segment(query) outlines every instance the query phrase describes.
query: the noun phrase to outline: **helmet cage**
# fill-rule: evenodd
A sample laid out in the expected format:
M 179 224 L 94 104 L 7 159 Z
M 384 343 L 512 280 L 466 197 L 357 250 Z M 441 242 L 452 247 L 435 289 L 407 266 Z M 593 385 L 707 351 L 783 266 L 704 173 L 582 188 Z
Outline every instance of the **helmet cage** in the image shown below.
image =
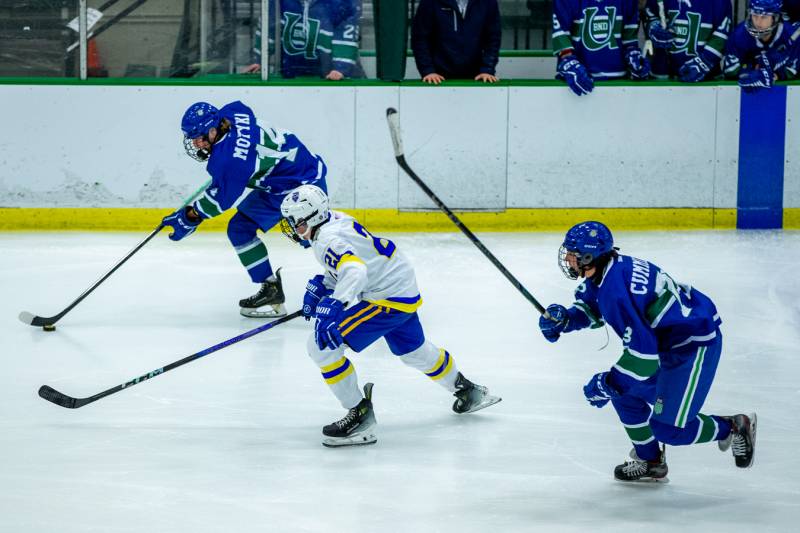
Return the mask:
M 563 243 L 559 248 L 558 257 L 558 262 L 559 266 L 566 277 L 573 280 L 577 280 L 582 274 L 594 264 L 596 258 L 590 253 L 581 253 L 577 250 L 570 250 Z M 576 269 L 571 266 L 567 256 L 572 255 L 575 259 Z
M 281 219 L 281 230 L 284 235 L 291 240 L 306 247 L 309 239 L 305 239 L 298 234 L 297 230 L 297 226 L 308 223 L 307 221 L 312 219 L 319 214 L 319 210 L 315 210 L 306 217 L 296 219 L 291 215 Z M 309 226 L 309 233 L 313 228 Z
M 198 148 L 194 146 L 194 139 L 192 139 L 184 136 L 183 141 L 183 145 L 186 152 L 191 158 L 197 161 L 201 162 L 205 162 L 209 158 L 210 154 L 210 149 Z M 208 142 L 207 134 L 201 137 L 207 142 Z

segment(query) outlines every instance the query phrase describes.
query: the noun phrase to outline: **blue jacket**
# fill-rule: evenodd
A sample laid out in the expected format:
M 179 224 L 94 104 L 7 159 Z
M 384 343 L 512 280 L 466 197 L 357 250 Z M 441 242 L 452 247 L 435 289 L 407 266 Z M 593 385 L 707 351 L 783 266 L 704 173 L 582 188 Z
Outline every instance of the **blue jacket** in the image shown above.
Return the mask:
M 435 72 L 447 78 L 473 78 L 480 73 L 494 74 L 498 58 L 501 39 L 500 15 L 497 0 L 470 0 L 463 18 L 460 12 L 456 0 L 420 0 L 413 22 L 411 40 L 417 67 L 422 77 Z

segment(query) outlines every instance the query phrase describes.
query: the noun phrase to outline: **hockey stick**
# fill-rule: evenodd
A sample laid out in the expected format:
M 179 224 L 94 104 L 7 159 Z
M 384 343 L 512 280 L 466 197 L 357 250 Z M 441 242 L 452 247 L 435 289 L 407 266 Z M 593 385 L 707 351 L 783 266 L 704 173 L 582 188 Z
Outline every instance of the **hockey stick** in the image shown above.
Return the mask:
M 102 283 L 165 227 L 161 222 L 153 231 L 121 260 L 117 263 L 104 275 L 67 307 L 56 315 L 49 317 L 45 317 L 34 315 L 28 311 L 24 311 L 19 314 L 19 319 L 24 323 L 37 327 L 48 327 L 52 326 L 90 294 Z M 207 187 L 212 182 L 209 180 L 192 194 L 178 209 L 185 207 Z
M 41 386 L 38 393 L 41 398 L 60 406 L 71 409 L 76 409 L 88 404 L 157 376 L 231 345 L 303 315 L 301 309 L 293 313 L 210 347 L 160 368 L 154 370 L 143 375 L 99 393 L 85 398 L 75 398 L 62 393 L 46 385 Z
M 469 239 L 492 263 L 525 298 L 546 318 L 551 318 L 546 310 L 536 299 L 505 267 L 483 244 L 435 194 L 410 167 L 404 158 L 398 111 L 393 108 L 387 108 L 387 119 L 397 162 L 405 172 Z

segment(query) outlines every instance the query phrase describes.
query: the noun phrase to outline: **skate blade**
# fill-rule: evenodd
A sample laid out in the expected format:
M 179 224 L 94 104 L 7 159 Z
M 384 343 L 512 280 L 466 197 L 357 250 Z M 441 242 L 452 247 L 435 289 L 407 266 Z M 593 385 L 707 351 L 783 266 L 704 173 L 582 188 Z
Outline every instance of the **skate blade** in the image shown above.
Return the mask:
M 666 476 L 662 478 L 645 478 L 637 480 L 623 480 L 615 478 L 615 480 L 619 482 L 624 484 L 637 485 L 649 485 L 668 484 L 670 479 Z
M 332 448 L 350 446 L 368 445 L 377 443 L 377 438 L 375 434 L 370 432 L 369 433 L 340 438 L 327 437 L 322 440 L 322 444 L 327 447 Z
M 240 314 L 245 317 L 252 318 L 277 318 L 285 316 L 287 314 L 285 306 L 281 304 L 264 306 L 260 308 L 240 308 Z
M 487 395 L 481 402 L 469 410 L 456 414 L 467 414 L 475 412 L 484 409 L 493 405 L 500 402 L 502 398 L 496 396 Z

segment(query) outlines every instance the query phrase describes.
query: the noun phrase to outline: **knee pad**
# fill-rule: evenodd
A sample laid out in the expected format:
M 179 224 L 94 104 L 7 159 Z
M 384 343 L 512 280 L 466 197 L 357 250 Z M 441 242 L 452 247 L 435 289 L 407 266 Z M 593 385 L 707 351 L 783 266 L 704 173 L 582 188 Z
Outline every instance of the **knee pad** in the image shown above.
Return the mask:
M 649 423 L 654 436 L 659 442 L 672 445 L 677 444 L 681 435 L 686 429 L 663 423 L 657 420 L 651 419 Z

